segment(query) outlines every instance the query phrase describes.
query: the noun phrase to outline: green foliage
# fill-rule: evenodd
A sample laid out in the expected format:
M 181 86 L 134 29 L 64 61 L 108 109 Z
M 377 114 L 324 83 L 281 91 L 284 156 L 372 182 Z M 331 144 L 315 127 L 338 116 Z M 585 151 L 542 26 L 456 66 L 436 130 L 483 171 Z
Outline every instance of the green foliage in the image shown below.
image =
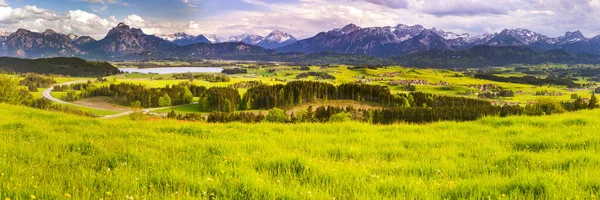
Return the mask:
M 107 62 L 89 62 L 80 58 L 74 58 L 58 57 L 52 58 L 30 59 L 22 59 L 18 58 L 2 57 L 0 60 L 0 67 L 6 71 L 25 73 L 52 74 L 57 74 L 75 76 L 107 76 L 116 74 L 121 71 Z
M 329 120 L 329 122 L 338 122 L 336 123 L 342 122 L 346 122 L 351 121 L 351 115 L 349 113 L 343 112 L 342 113 L 338 113 L 331 116 Z
M 167 107 L 172 105 L 172 103 L 171 99 L 168 94 L 164 94 L 163 96 L 159 98 L 158 102 L 158 106 L 161 107 Z
M 52 78 L 41 75 L 30 73 L 23 75 L 23 77 L 19 82 L 20 85 L 25 86 L 32 92 L 37 92 L 38 88 L 47 88 L 51 86 L 57 82 Z
M 32 101 L 33 97 L 28 91 L 20 87 L 18 82 L 16 78 L 6 75 L 0 74 L 0 103 L 6 103 L 16 105 L 26 105 Z
M 289 121 L 289 116 L 284 112 L 286 111 L 276 108 L 272 108 L 274 109 L 269 110 L 268 115 L 267 113 L 266 120 L 267 122 L 278 123 L 285 123 Z
M 184 93 L 182 97 L 182 104 L 189 104 L 193 102 L 193 97 L 194 97 L 192 93 L 189 88 L 185 88 L 184 91 Z
M 532 116 L 547 115 L 558 114 L 566 112 L 566 110 L 562 105 L 561 103 L 551 98 L 538 98 L 536 103 L 532 105 L 527 105 L 525 109 L 525 113 Z
M 598 107 L 598 100 L 595 95 L 595 92 L 590 99 L 588 105 L 588 109 L 594 109 Z
M 555 63 L 590 63 L 592 64 L 600 62 L 600 57 L 596 56 L 582 55 L 577 55 L 571 54 L 563 50 L 556 50 L 544 52 L 537 52 L 525 47 L 507 46 L 503 47 L 499 47 L 484 45 L 479 45 L 466 50 L 458 51 L 436 49 L 420 52 L 399 57 L 390 58 L 390 62 L 403 66 L 418 67 L 451 68 L 482 68 L 490 66 L 504 66 L 514 64 L 532 64 Z

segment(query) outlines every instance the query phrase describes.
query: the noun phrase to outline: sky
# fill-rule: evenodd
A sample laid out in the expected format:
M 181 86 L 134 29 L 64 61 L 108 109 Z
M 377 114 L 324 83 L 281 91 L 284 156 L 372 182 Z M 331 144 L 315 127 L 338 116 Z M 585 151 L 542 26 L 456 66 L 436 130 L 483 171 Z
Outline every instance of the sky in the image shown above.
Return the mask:
M 405 0 L 50 0 L 0 0 L 0 31 L 15 32 L 19 27 L 40 32 L 50 28 L 58 32 L 92 36 L 97 39 L 103 38 L 109 30 L 121 21 L 133 27 L 140 28 L 147 34 L 163 34 L 181 32 L 195 35 L 202 34 L 216 34 L 222 37 L 227 37 L 244 33 L 266 35 L 274 30 L 280 30 L 301 38 L 311 37 L 320 32 L 342 27 L 347 24 L 352 23 L 362 27 L 406 25 L 420 24 L 428 28 L 434 27 L 448 31 L 475 35 L 498 32 L 506 28 L 524 28 L 553 37 L 563 35 L 567 31 L 581 30 L 586 37 L 593 37 L 600 34 L 600 0 Z

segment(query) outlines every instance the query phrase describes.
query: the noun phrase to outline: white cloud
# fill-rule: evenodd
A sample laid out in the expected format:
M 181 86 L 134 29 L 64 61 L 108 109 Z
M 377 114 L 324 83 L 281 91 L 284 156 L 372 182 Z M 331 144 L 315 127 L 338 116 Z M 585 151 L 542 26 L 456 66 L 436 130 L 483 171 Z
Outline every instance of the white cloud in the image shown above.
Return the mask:
M 125 17 L 124 22 L 129 25 L 135 27 L 144 27 L 145 25 L 145 20 L 141 17 L 135 14 L 132 14 Z
M 80 10 L 74 10 L 63 13 L 32 6 L 25 6 L 21 8 L 13 8 L 5 4 L 4 0 L 0 0 L 0 30 L 13 31 L 20 27 L 40 31 L 50 28 L 62 33 L 73 32 L 80 35 L 90 35 L 98 39 L 103 37 L 111 28 L 121 21 L 137 28 L 141 28 L 147 33 L 162 33 L 185 32 L 192 34 L 217 34 L 224 37 L 245 33 L 265 35 L 276 29 L 288 32 L 300 38 L 310 37 L 319 32 L 341 27 L 352 22 L 362 27 L 379 26 L 393 26 L 400 23 L 409 25 L 421 24 L 427 27 L 435 27 L 450 31 L 477 34 L 488 32 L 498 32 L 505 28 L 525 28 L 551 36 L 559 36 L 565 32 L 580 29 L 588 38 L 600 34 L 600 0 L 505 0 L 496 2 L 481 0 L 306 0 L 290 1 L 260 0 L 241 0 L 260 9 L 248 10 L 234 10 L 188 20 L 174 21 L 167 19 L 157 19 L 152 16 L 142 16 L 131 13 L 121 20 L 113 16 L 103 18 L 95 14 Z M 196 9 L 202 5 L 203 0 L 178 0 L 180 6 Z M 91 2 L 108 4 L 116 0 L 87 0 Z
M 0 0 L 0 7 L 8 7 L 9 6 L 4 0 Z
M 118 0 L 81 0 L 84 2 L 94 3 L 109 4 L 115 4 L 119 2 Z

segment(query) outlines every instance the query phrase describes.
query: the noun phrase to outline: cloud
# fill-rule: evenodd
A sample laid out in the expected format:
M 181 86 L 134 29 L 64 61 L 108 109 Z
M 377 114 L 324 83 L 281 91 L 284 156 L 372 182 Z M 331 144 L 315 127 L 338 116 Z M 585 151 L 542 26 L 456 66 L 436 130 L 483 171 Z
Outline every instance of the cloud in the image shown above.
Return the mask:
M 195 9 L 196 8 L 197 8 L 200 3 L 201 0 L 181 0 L 181 1 L 186 7 Z
M 19 28 L 25 28 L 40 31 L 50 28 L 63 33 L 73 32 L 79 35 L 90 35 L 95 38 L 101 38 L 121 20 L 131 26 L 142 29 L 147 33 L 164 33 L 185 32 L 189 34 L 215 34 L 225 37 L 245 33 L 265 35 L 275 29 L 290 33 L 299 38 L 311 37 L 320 32 L 342 27 L 347 24 L 354 23 L 362 27 L 383 26 L 394 26 L 400 23 L 408 25 L 420 24 L 426 27 L 432 27 L 460 33 L 480 34 L 488 32 L 498 32 L 505 28 L 525 28 L 554 37 L 562 35 L 567 31 L 580 30 L 589 37 L 600 34 L 600 0 L 506 0 L 493 2 L 481 0 L 239 0 L 240 8 L 219 12 L 212 15 L 183 19 L 158 18 L 152 15 L 141 15 L 133 13 L 119 13 L 126 17 L 118 19 L 114 16 L 103 17 L 81 10 L 73 10 L 66 12 L 58 12 L 34 6 L 26 6 L 19 8 L 9 7 L 4 0 L 0 0 L 0 30 L 13 31 Z M 219 3 L 218 1 L 198 0 L 177 0 L 174 6 L 180 9 L 182 5 L 188 11 L 209 5 L 205 2 Z M 86 0 L 101 6 L 108 6 L 117 0 Z
M 412 9 L 414 9 L 424 13 L 439 16 L 454 15 L 463 16 L 478 15 L 501 14 L 506 14 L 510 10 L 515 8 L 511 1 L 499 1 L 477 0 L 424 0 L 420 1 L 418 0 L 416 1 L 412 1 L 410 5 Z
M 408 2 L 405 0 L 361 0 L 364 1 L 369 2 L 377 5 L 386 6 L 392 8 L 405 8 L 408 6 Z
M 80 0 L 84 2 L 94 3 L 109 4 L 115 4 L 120 2 L 117 0 Z
M 129 25 L 131 26 L 138 27 L 144 27 L 145 25 L 145 20 L 141 17 L 135 14 L 132 14 L 125 17 L 124 22 Z

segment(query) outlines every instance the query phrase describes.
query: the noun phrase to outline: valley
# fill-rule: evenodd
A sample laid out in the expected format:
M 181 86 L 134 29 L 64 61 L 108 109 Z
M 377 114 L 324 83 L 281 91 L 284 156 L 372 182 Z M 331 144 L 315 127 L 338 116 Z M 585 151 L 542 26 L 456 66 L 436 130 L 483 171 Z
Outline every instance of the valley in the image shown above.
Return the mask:
M 0 200 L 75 199 L 125 200 L 152 199 L 361 199 L 597 199 L 600 194 L 600 64 L 600 5 L 598 0 L 562 1 L 402 0 L 238 0 L 216 1 L 194 0 L 56 0 L 50 1 L 0 0 Z

